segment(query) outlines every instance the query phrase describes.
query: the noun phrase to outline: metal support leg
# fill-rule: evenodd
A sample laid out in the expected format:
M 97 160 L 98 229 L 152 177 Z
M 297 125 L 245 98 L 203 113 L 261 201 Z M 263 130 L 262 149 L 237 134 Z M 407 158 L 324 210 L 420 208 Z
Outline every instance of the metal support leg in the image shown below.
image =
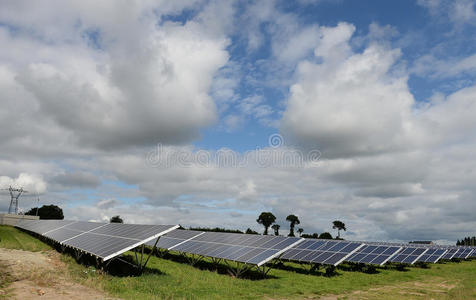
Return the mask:
M 149 254 L 144 264 L 142 265 L 141 266 L 141 271 L 146 266 L 150 258 L 154 251 L 154 249 L 157 250 L 156 246 L 160 238 L 161 237 L 158 237 L 155 243 L 154 244 L 154 245 L 151 252 Z M 142 248 L 142 252 L 144 249 L 144 245 Z M 142 259 L 141 257 L 141 261 L 142 263 Z
M 260 267 L 261 266 L 256 266 L 256 269 L 262 274 L 263 278 L 266 278 L 266 276 L 271 269 L 270 267 L 265 267 L 267 266 L 263 265 Z

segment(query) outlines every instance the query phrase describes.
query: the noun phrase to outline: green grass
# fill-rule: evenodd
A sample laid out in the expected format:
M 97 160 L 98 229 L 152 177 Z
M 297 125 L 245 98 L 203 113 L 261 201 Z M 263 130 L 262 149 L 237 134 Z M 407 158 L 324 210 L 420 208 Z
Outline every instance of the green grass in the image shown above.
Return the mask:
M 35 238 L 30 235 L 19 230 L 11 226 L 0 225 L 0 247 L 3 248 L 23 250 L 31 251 L 35 252 L 39 251 L 43 251 L 52 249 L 50 246 Z
M 92 267 L 77 264 L 71 256 L 63 254 L 62 259 L 67 263 L 69 271 L 74 279 L 86 285 L 102 289 L 113 296 L 128 299 L 245 299 L 268 298 L 278 299 L 293 298 L 316 298 L 320 295 L 330 294 L 339 295 L 339 298 L 392 299 L 408 298 L 415 299 L 476 299 L 476 261 L 452 262 L 433 265 L 426 269 L 411 267 L 407 271 L 379 268 L 377 274 L 370 274 L 338 270 L 338 275 L 331 277 L 320 275 L 302 274 L 303 269 L 299 264 L 285 263 L 286 269 L 272 269 L 267 280 L 238 279 L 216 271 L 197 268 L 175 260 L 152 257 L 143 276 L 115 276 L 101 272 Z M 0 236 L 9 235 L 18 235 L 24 250 L 36 249 L 48 247 L 35 239 L 12 228 L 0 227 Z M 5 247 L 5 242 L 1 241 L 0 247 Z M 201 267 L 208 267 L 205 262 Z

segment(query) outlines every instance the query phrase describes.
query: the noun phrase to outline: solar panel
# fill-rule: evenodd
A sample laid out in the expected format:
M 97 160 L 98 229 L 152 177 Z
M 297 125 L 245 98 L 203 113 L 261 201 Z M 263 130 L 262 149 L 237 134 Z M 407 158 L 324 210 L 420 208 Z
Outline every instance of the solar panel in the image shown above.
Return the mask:
M 453 257 L 453 258 L 466 259 L 471 254 L 472 250 L 471 248 L 461 247 L 460 247 Z
M 445 253 L 441 259 L 445 259 L 448 260 L 452 259 L 454 255 L 455 255 L 458 250 L 457 248 L 449 248 L 446 253 Z
M 442 248 L 429 248 L 427 252 L 420 257 L 417 261 L 418 262 L 426 262 L 435 263 L 449 250 Z
M 74 222 L 75 221 L 59 220 L 23 220 L 18 223 L 17 223 L 16 227 L 18 227 L 38 234 L 42 235 L 48 232 L 65 226 Z
M 402 263 L 413 264 L 424 254 L 428 251 L 428 248 L 418 247 L 404 247 L 399 253 L 392 257 L 389 261 L 393 262 Z
M 106 261 L 147 242 L 156 239 L 160 236 L 176 229 L 179 225 L 141 225 L 135 224 L 107 223 L 101 223 L 74 221 L 57 220 L 23 220 L 15 226 L 42 235 L 63 245 L 86 252 Z
M 204 233 L 200 231 L 186 230 L 177 229 L 172 231 L 161 237 L 159 241 L 155 247 L 169 250 L 175 246 L 195 237 L 195 236 L 203 234 Z M 147 245 L 152 246 L 154 245 L 155 241 L 151 241 L 146 243 Z
M 200 233 L 188 239 L 182 236 L 182 241 L 168 247 L 168 249 L 181 252 L 222 259 L 260 266 L 279 255 L 294 245 L 301 242 L 303 239 L 292 237 L 272 236 L 250 235 L 231 233 L 205 232 Z
M 399 252 L 403 248 L 398 246 L 376 245 L 365 245 L 356 251 L 350 256 L 345 260 L 348 261 L 358 263 L 363 263 L 381 265 L 385 264 L 388 260 Z
M 476 257 L 476 247 L 472 247 L 472 251 L 468 257 Z
M 284 253 L 281 257 L 283 259 L 303 262 L 325 264 L 336 266 L 363 246 L 363 244 L 359 242 L 344 241 L 340 240 L 308 239 L 303 242 L 293 247 Z

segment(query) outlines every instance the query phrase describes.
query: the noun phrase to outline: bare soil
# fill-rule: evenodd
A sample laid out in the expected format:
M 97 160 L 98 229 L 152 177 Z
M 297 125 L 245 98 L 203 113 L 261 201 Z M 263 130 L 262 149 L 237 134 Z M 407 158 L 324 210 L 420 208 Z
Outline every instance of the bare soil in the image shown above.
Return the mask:
M 8 296 L 8 298 L 25 300 L 34 299 L 79 299 L 83 300 L 88 299 L 113 299 L 103 292 L 74 282 L 68 273 L 66 265 L 60 259 L 60 254 L 55 251 L 35 252 L 0 248 L 0 272 L 4 272 L 8 274 L 13 283 L 3 290 L 0 290 L 0 295 Z

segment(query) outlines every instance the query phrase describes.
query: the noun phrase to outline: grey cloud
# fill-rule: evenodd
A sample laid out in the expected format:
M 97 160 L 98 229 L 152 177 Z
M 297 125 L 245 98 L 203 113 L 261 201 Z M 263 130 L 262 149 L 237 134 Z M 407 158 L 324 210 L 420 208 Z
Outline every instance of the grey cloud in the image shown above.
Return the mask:
M 102 200 L 97 203 L 96 206 L 97 207 L 101 209 L 109 209 L 114 207 L 118 205 L 120 202 L 114 199 L 104 199 L 106 200 Z
M 65 187 L 94 188 L 98 187 L 101 183 L 101 180 L 95 175 L 91 173 L 77 171 L 79 172 L 70 172 L 58 175 L 52 179 L 54 182 L 59 184 Z

